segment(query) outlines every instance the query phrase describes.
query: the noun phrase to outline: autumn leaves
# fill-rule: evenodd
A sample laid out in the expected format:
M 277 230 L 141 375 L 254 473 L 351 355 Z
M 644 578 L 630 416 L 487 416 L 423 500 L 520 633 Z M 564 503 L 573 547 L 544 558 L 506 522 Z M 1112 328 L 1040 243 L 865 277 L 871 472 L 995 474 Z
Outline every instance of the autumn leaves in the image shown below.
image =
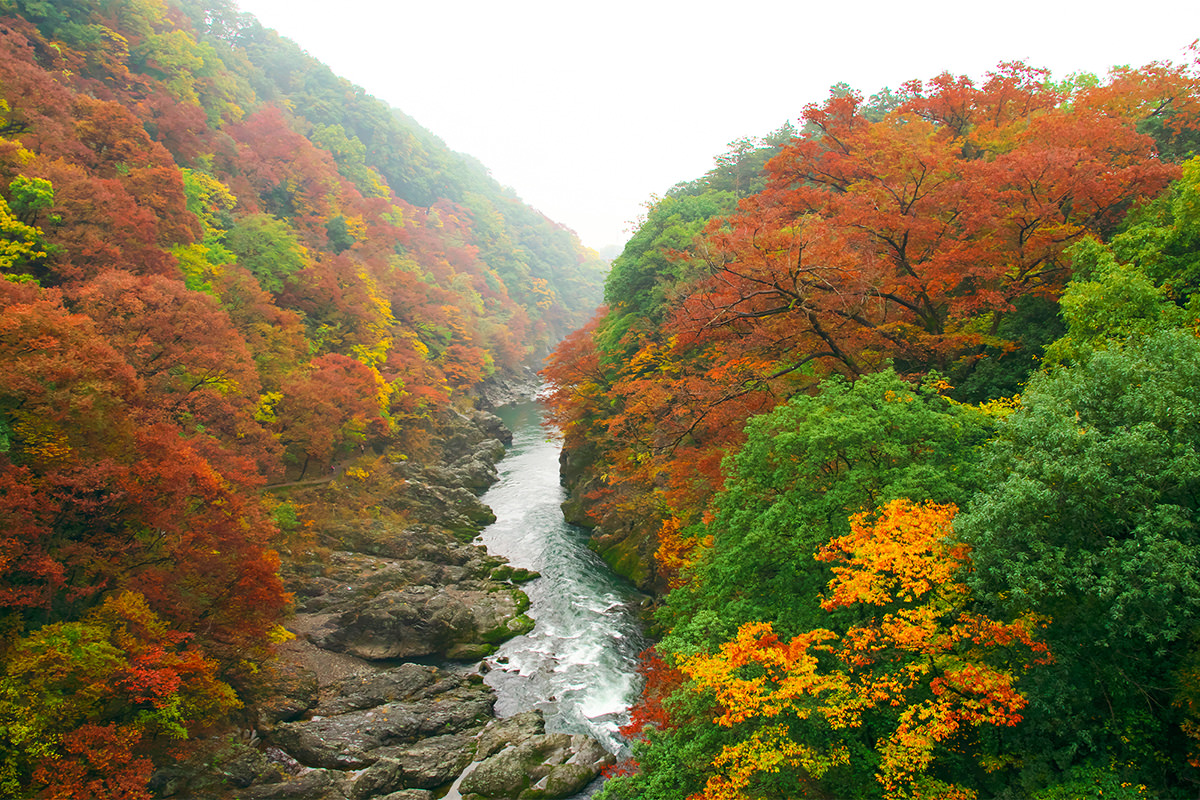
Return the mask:
M 1093 780 L 1131 797 L 1144 786 L 1168 796 L 1195 779 L 1197 573 L 1196 439 L 1181 419 L 1195 409 L 1197 162 L 1168 158 L 1195 150 L 1199 89 L 1194 68 L 1158 65 L 1056 84 L 1022 64 L 1004 64 L 980 83 L 945 75 L 865 100 L 842 86 L 805 112 L 805 128 L 788 142 L 768 142 L 764 180 L 737 199 L 717 169 L 656 204 L 612 271 L 605 312 L 559 348 L 546 372 L 571 464 L 593 464 L 570 478 L 602 532 L 596 546 L 656 554 L 639 579 L 666 593 L 658 615 L 664 637 L 648 660 L 646 701 L 632 712 L 637 767 L 609 783 L 608 798 L 887 797 L 1081 796 Z
M 808 631 L 781 642 L 770 623 L 747 623 L 713 655 L 700 654 L 684 659 L 680 668 L 700 691 L 710 691 L 722 713 L 714 720 L 725 727 L 752 720 L 768 723 L 737 744 L 725 747 L 713 762 L 718 769 L 700 796 L 712 800 L 740 798 L 761 772 L 777 772 L 784 764 L 816 779 L 851 757 L 836 731 L 863 726 L 864 713 L 892 708 L 879 741 L 878 778 L 886 798 L 905 797 L 919 781 L 929 793 L 937 782 L 928 776 L 932 762 L 962 730 L 985 725 L 1014 725 L 1028 701 L 1015 689 L 1012 671 L 1049 658 L 1047 647 L 1036 639 L 1037 621 L 1028 617 L 1005 625 L 967 611 L 970 592 L 961 579 L 969 564 L 968 547 L 955 541 L 951 524 L 956 507 L 897 500 L 883 506 L 875 516 L 860 514 L 853 518 L 849 535 L 834 539 L 817 553 L 818 560 L 832 563 L 835 576 L 821 605 L 826 610 L 862 605 L 877 607 L 861 611 L 866 620 L 839 633 L 825 629 Z M 828 732 L 822 737 L 793 737 L 795 723 L 817 719 Z M 942 784 L 936 792 L 972 796 L 966 790 Z M 803 743 L 816 739 L 831 741 L 823 750 Z M 1026 650 L 1025 658 L 1010 660 L 1014 646 Z

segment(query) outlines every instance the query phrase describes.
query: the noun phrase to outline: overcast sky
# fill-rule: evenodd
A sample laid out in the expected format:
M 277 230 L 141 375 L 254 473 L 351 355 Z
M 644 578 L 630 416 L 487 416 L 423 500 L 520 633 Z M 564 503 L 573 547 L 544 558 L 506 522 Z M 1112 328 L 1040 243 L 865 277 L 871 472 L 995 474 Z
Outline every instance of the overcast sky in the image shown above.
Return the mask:
M 844 81 L 867 96 L 914 78 L 928 79 L 944 71 L 978 78 L 1002 61 L 1018 60 L 1052 70 L 1056 79 L 1080 71 L 1104 74 L 1111 65 L 1190 60 L 1186 47 L 1200 35 L 1200 4 L 1193 0 L 1091 1 L 1025 0 L 982 2 L 740 0 L 720 4 L 699 0 L 236 0 L 242 8 L 375 96 L 410 115 L 456 150 L 475 156 L 528 203 L 579 233 L 583 243 L 596 249 L 623 244 L 645 201 L 677 183 L 701 176 L 734 138 L 764 135 L 799 117 L 805 104 L 825 99 L 831 85 Z

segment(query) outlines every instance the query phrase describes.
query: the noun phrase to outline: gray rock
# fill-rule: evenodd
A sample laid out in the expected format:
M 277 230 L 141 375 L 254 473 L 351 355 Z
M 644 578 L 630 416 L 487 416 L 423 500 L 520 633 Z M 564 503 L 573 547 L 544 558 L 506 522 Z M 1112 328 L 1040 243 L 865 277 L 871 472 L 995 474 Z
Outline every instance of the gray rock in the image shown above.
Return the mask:
M 343 680 L 333 687 L 331 699 L 317 707 L 317 713 L 323 716 L 331 716 L 374 707 L 386 703 L 404 700 L 437 682 L 440 674 L 436 668 L 412 663 L 406 663 L 391 669 L 372 674 L 356 676 Z
M 437 655 L 446 656 L 456 644 L 494 644 L 530 630 L 532 622 L 523 612 L 528 602 L 527 597 L 517 589 L 494 591 L 447 586 L 443 587 L 413 586 L 402 589 L 382 592 L 360 606 L 346 612 L 336 621 L 312 634 L 312 642 L 323 648 L 346 653 L 370 660 L 386 660 Z
M 433 791 L 417 789 L 407 789 L 392 793 L 378 799 L 380 800 L 434 800 L 435 796 Z
M 430 475 L 430 480 L 422 480 L 425 471 L 404 464 L 405 484 L 389 503 L 394 508 L 407 511 L 423 521 L 471 538 L 485 526 L 495 521 L 495 514 L 467 488 L 438 485 L 443 481 L 448 483 L 460 481 L 462 476 L 443 473 Z
M 241 788 L 247 787 L 256 782 L 261 782 L 262 778 L 271 768 L 266 755 L 253 747 L 239 746 L 234 749 L 231 757 L 219 765 L 218 772 L 230 785 Z M 266 782 L 276 782 L 283 776 L 276 766 L 276 772 L 271 773 L 275 780 Z
M 399 763 L 398 774 L 403 786 L 411 788 L 432 789 L 454 781 L 475 758 L 476 742 L 475 736 L 461 734 L 432 737 L 403 748 L 396 747 L 380 749 L 377 753 Z
M 550 771 L 547 777 L 544 791 L 547 798 L 564 798 L 578 793 L 597 776 L 598 771 L 585 764 L 568 763 L 554 766 Z
M 558 733 L 537 735 L 524 738 L 518 743 L 484 759 L 462 782 L 459 789 L 463 795 L 473 794 L 488 798 L 531 798 L 535 796 L 551 800 L 575 794 L 597 776 L 602 768 L 614 760 L 592 737 Z M 509 730 L 520 737 L 535 722 L 529 717 Z M 492 728 L 493 739 L 488 742 L 489 748 L 501 739 Z M 481 754 L 484 745 L 481 737 Z
M 274 784 L 251 787 L 240 792 L 238 796 L 244 800 L 347 800 L 346 789 L 348 782 L 340 773 L 320 769 L 306 771 L 290 779 Z
M 297 720 L 318 703 L 318 681 L 316 673 L 298 664 L 278 662 L 272 668 L 274 674 L 271 677 L 273 691 L 271 697 L 258 705 L 258 728 L 269 729 L 280 722 Z
M 272 741 L 306 765 L 341 770 L 360 769 L 374 764 L 379 756 L 374 751 L 384 746 L 412 743 L 422 738 L 458 732 L 482 724 L 491 716 L 495 696 L 487 687 L 464 686 L 421 702 L 386 703 L 370 709 L 306 721 L 280 724 L 271 734 Z
M 481 760 L 497 753 L 510 745 L 520 744 L 545 733 L 543 712 L 537 709 L 516 714 L 506 718 L 491 721 L 479 735 L 478 740 L 477 758 Z
M 471 773 L 466 776 L 460 785 L 460 794 L 476 794 L 492 798 L 515 798 L 543 775 L 534 775 L 534 770 L 541 762 L 540 755 L 535 746 L 527 743 L 492 756 L 478 764 Z
M 378 760 L 358 777 L 353 784 L 349 793 L 350 800 L 365 800 L 385 794 L 404 788 L 400 773 L 400 762 L 392 758 L 383 757 Z
M 542 386 L 543 381 L 532 369 L 523 368 L 520 370 L 491 376 L 475 388 L 482 400 L 493 408 L 513 403 L 529 401 L 535 397 Z

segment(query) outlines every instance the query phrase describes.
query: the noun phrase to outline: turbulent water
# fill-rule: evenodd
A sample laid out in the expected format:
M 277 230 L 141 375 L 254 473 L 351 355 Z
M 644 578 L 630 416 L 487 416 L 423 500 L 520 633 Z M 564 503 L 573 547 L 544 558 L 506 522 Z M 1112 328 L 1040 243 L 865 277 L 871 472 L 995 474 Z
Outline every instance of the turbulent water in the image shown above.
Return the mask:
M 505 642 L 490 660 L 493 669 L 485 679 L 498 693 L 496 712 L 501 717 L 534 708 L 543 710 L 548 732 L 590 733 L 615 754 L 625 746 L 617 731 L 641 686 L 635 670 L 638 655 L 646 645 L 634 614 L 640 596 L 632 587 L 612 574 L 602 560 L 586 547 L 586 532 L 565 522 L 559 507 L 565 496 L 558 477 L 559 442 L 551 440 L 541 423 L 540 407 L 532 403 L 504 407 L 498 412 L 515 435 L 513 444 L 499 465 L 501 479 L 482 498 L 498 517 L 479 537 L 491 553 L 507 557 L 513 566 L 537 570 L 542 575 L 524 587 L 531 600 L 530 615 L 537 621 L 532 633 Z

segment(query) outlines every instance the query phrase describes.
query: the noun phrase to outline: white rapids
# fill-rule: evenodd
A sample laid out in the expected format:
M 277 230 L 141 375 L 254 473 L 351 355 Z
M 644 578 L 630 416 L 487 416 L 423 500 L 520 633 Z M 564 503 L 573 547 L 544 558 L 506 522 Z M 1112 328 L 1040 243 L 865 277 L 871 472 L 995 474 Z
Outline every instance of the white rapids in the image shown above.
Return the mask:
M 540 406 L 532 403 L 502 407 L 498 413 L 514 433 L 514 443 L 499 464 L 500 479 L 482 498 L 498 517 L 479 537 L 491 553 L 508 558 L 512 566 L 537 570 L 542 576 L 523 586 L 532 603 L 528 613 L 537 623 L 531 633 L 506 641 L 488 661 L 487 683 L 497 691 L 496 715 L 503 717 L 534 708 L 543 710 L 548 732 L 591 734 L 613 753 L 622 753 L 627 745 L 618 732 L 640 690 L 640 679 L 635 670 L 639 653 L 647 646 L 635 614 L 642 595 L 611 572 L 601 559 L 586 547 L 587 532 L 566 523 L 559 507 L 566 497 L 558 479 L 560 443 L 543 427 Z

